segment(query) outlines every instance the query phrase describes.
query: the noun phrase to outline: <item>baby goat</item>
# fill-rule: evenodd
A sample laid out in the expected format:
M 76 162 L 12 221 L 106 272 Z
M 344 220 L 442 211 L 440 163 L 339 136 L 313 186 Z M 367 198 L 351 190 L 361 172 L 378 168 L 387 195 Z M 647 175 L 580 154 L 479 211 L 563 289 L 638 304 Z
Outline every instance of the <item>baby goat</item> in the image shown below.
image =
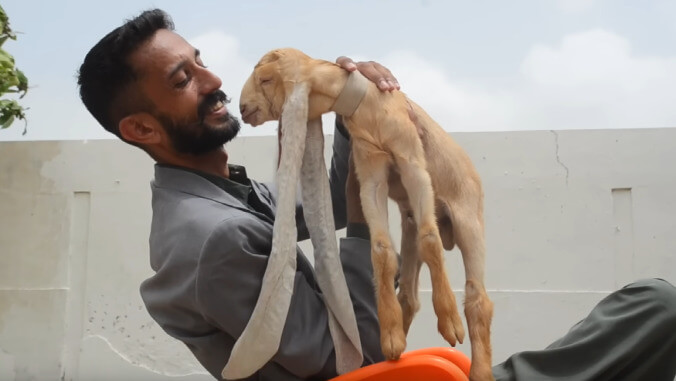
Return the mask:
M 382 351 L 387 359 L 398 359 L 406 346 L 406 336 L 414 315 L 420 308 L 418 297 L 418 279 L 422 262 L 428 265 L 431 277 L 433 306 L 438 320 L 438 330 L 447 342 L 453 345 L 464 340 L 464 330 L 444 266 L 443 249 L 450 250 L 457 244 L 462 254 L 466 278 L 464 307 L 471 343 L 472 361 L 470 380 L 492 380 L 490 330 L 493 308 L 484 286 L 485 250 L 483 212 L 483 192 L 480 178 L 467 154 L 427 113 L 400 91 L 382 92 L 369 82 L 365 95 L 352 115 L 343 115 L 343 121 L 349 133 L 364 215 L 369 226 Z M 240 107 L 244 122 L 256 126 L 271 120 L 280 120 L 289 96 L 300 91 L 307 97 L 307 120 L 314 120 L 331 111 L 350 74 L 339 66 L 327 61 L 314 59 L 295 49 L 276 49 L 264 55 L 245 84 L 241 94 Z M 402 218 L 400 289 L 396 296 L 393 281 L 399 265 L 390 237 L 387 215 L 388 196 L 398 204 Z M 423 130 L 420 136 L 409 115 L 410 107 Z M 287 121 L 281 125 L 286 130 Z

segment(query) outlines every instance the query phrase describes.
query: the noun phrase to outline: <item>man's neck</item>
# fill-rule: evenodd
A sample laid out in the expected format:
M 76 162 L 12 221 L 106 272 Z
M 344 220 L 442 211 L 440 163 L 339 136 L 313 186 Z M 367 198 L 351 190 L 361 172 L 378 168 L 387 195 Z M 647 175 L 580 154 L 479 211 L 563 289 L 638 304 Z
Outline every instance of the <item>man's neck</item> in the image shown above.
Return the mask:
M 176 156 L 165 159 L 157 160 L 158 163 L 163 164 L 168 164 L 176 166 L 188 168 L 210 174 L 223 177 L 229 178 L 228 159 L 228 155 L 225 150 L 226 149 L 221 148 L 202 155 L 186 155 Z

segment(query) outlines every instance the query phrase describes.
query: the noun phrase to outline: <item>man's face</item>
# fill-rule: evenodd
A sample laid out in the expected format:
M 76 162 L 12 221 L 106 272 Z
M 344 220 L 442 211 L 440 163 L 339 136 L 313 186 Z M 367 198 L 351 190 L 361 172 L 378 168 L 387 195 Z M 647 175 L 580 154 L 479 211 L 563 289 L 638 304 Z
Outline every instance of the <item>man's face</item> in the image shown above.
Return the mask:
M 180 153 L 197 155 L 206 153 L 218 148 L 235 137 L 240 127 L 238 120 L 231 115 L 225 106 L 228 102 L 225 94 L 220 90 L 221 80 L 207 69 L 202 62 L 198 51 L 177 34 L 168 30 L 160 29 L 130 57 L 130 62 L 139 76 L 139 84 L 144 94 L 155 106 L 151 112 L 164 128 L 174 149 Z

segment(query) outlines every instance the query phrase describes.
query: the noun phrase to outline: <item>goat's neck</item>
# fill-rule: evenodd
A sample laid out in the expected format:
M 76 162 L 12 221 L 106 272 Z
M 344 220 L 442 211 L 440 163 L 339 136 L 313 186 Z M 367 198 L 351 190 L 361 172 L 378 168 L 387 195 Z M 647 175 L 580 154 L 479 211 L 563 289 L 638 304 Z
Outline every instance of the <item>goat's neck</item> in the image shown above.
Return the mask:
M 316 66 L 310 74 L 311 90 L 309 108 L 309 119 L 314 119 L 325 113 L 330 112 L 335 101 L 345 85 L 348 78 L 348 72 L 337 65 L 326 61 L 316 60 Z

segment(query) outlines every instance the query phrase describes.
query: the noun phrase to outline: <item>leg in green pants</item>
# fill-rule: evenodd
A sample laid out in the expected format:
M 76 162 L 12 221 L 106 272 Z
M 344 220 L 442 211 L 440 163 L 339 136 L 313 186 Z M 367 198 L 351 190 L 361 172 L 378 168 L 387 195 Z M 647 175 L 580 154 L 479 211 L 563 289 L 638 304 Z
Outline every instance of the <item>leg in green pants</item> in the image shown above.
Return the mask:
M 676 374 L 676 288 L 664 280 L 656 279 L 646 279 L 631 284 L 611 294 L 602 300 L 585 319 L 576 324 L 565 336 L 540 351 L 528 351 L 517 353 L 492 369 L 498 381 L 554 380 L 587 381 L 600 380 L 673 381 Z

